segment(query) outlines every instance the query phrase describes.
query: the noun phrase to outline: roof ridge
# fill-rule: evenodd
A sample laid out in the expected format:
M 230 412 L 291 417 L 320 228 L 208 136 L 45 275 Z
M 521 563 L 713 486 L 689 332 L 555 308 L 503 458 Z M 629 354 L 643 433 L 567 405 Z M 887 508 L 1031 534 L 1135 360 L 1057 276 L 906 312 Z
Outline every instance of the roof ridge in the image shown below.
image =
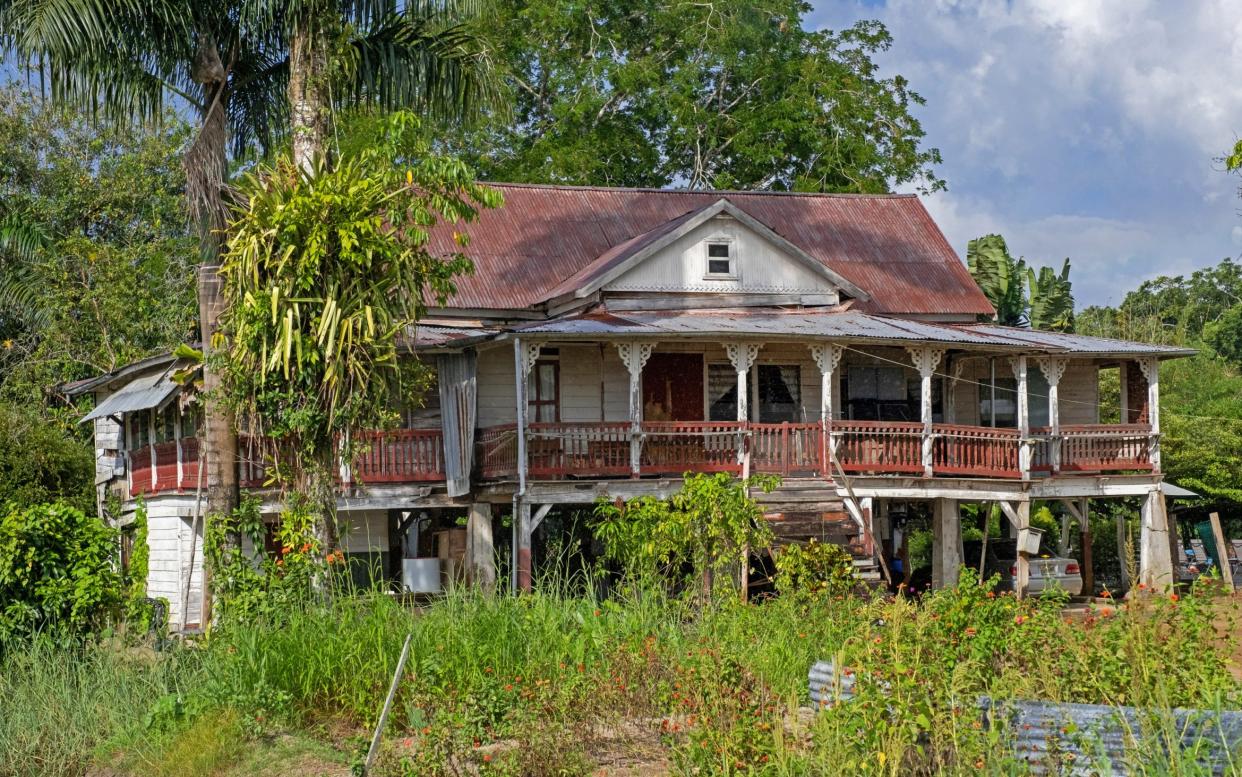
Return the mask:
M 765 190 L 707 189 L 608 186 L 596 185 L 548 184 L 533 183 L 489 181 L 478 182 L 484 185 L 496 187 L 576 191 L 630 192 L 641 193 L 709 195 L 734 196 L 773 196 L 819 198 L 862 199 L 918 199 L 918 195 L 913 193 L 880 193 L 808 192 Z

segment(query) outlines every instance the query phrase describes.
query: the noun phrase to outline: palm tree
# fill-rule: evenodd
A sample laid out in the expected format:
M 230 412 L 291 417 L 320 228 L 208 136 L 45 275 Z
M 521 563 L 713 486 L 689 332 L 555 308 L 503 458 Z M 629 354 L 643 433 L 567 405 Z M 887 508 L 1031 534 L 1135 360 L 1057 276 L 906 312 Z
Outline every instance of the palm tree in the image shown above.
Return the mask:
M 48 237 L 37 224 L 17 213 L 0 213 L 0 315 L 8 316 L 12 320 L 28 325 L 40 323 L 45 317 L 40 295 L 31 279 L 28 267 L 37 252 L 48 243 Z
M 474 0 L 399 1 L 391 0 L 221 0 L 211 3 L 183 0 L 0 0 L 0 49 L 15 53 L 50 90 L 51 98 L 108 120 L 129 123 L 160 121 L 171 100 L 189 106 L 198 117 L 198 130 L 185 155 L 188 203 L 200 237 L 199 307 L 204 349 L 208 347 L 223 305 L 218 274 L 222 234 L 229 218 L 228 164 L 255 152 L 267 152 L 288 136 L 300 161 L 326 154 L 331 110 L 346 105 L 401 106 L 449 117 L 463 117 L 490 97 L 492 80 L 485 50 L 470 24 Z M 206 369 L 207 515 L 228 514 L 236 504 L 236 433 L 226 410 L 211 399 L 219 378 Z

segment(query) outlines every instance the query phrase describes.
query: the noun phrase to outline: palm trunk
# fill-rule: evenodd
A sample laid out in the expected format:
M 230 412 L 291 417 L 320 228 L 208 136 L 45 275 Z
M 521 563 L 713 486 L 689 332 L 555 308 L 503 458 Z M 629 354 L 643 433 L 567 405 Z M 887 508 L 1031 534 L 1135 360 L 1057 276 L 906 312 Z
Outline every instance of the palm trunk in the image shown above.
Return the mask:
M 326 155 L 330 113 L 327 84 L 327 43 L 322 31 L 309 19 L 303 19 L 290 39 L 288 97 L 290 112 L 292 159 L 305 173 L 312 174 L 314 162 Z
M 224 240 L 223 231 L 227 224 L 227 208 L 224 195 L 227 170 L 226 147 L 227 73 L 221 62 L 214 42 L 203 36 L 194 61 L 193 78 L 205 87 L 207 100 L 202 112 L 199 133 L 184 160 L 187 176 L 187 193 L 193 216 L 199 231 L 201 262 L 198 278 L 198 297 L 201 341 L 204 354 L 209 356 L 212 336 L 216 330 L 224 304 L 219 269 Z M 209 364 L 204 364 L 204 455 L 206 462 L 206 488 L 205 515 L 210 519 L 231 514 L 238 504 L 237 441 L 233 416 L 219 399 L 220 378 Z M 212 602 L 209 569 L 204 567 L 202 620 L 204 626 L 211 621 Z
M 288 97 L 289 102 L 292 157 L 295 164 L 308 176 L 315 174 L 316 163 L 326 160 L 331 114 L 328 88 L 327 37 L 317 21 L 305 14 L 296 24 L 290 39 Z M 305 465 L 313 470 L 304 474 L 303 494 L 317 509 L 315 532 L 323 553 L 330 553 L 337 548 L 338 538 L 336 519 L 336 486 L 332 475 L 337 455 L 334 441 L 323 441 L 323 455 Z

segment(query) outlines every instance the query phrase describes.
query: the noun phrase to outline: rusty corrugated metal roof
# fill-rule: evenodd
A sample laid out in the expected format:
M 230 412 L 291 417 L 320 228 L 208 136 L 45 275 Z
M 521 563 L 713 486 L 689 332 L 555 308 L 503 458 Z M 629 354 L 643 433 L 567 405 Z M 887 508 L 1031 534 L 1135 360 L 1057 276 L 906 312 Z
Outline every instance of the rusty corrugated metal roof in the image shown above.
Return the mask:
M 451 239 L 454 228 L 471 237 L 465 253 L 476 263 L 475 275 L 460 279 L 450 307 L 493 309 L 531 308 L 546 300 L 552 290 L 617 247 L 727 196 L 729 201 L 873 297 L 858 307 L 869 312 L 892 314 L 990 314 L 994 311 L 919 200 L 911 195 L 850 195 L 599 188 L 510 184 L 490 184 L 504 195 L 505 206 L 481 212 L 477 221 L 468 225 L 445 225 L 433 231 L 432 249 L 444 253 L 458 250 Z
M 1160 356 L 1176 356 L 1194 352 L 1183 349 L 1059 333 L 990 326 L 958 325 L 900 319 L 869 314 L 854 310 L 787 311 L 767 308 L 745 308 L 705 311 L 632 311 L 600 312 L 567 317 L 513 328 L 516 334 L 573 337 L 610 335 L 658 339 L 667 335 L 714 337 L 725 335 L 799 339 L 814 338 L 844 342 L 866 342 L 900 344 L 922 342 L 960 348 L 982 348 L 1004 352 L 1036 352 L 1078 354 L 1150 354 Z

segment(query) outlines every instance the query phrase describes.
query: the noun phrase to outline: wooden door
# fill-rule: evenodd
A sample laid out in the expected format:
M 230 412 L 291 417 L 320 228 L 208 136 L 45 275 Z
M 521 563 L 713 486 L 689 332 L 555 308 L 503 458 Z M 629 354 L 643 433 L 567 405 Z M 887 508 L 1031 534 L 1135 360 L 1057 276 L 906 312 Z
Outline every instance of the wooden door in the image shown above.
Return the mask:
M 703 356 L 698 354 L 657 353 L 652 355 L 643 369 L 642 382 L 642 395 L 645 421 L 704 421 L 704 411 Z

